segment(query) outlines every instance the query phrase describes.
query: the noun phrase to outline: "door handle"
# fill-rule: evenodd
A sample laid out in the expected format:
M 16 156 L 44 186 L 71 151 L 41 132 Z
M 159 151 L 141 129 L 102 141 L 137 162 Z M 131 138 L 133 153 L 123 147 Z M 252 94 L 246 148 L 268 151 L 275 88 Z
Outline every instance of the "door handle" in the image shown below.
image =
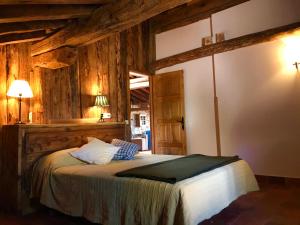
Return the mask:
M 183 115 L 180 120 L 176 121 L 179 122 L 180 122 L 183 130 L 185 129 L 185 125 L 184 118 Z

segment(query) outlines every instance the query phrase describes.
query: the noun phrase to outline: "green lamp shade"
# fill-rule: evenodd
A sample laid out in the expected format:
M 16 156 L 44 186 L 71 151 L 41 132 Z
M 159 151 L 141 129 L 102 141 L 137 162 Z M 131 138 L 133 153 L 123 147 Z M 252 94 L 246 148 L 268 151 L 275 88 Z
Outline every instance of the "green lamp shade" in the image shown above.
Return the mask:
M 109 106 L 108 100 L 106 96 L 104 95 L 97 95 L 96 98 L 95 102 L 95 106 L 102 107 Z

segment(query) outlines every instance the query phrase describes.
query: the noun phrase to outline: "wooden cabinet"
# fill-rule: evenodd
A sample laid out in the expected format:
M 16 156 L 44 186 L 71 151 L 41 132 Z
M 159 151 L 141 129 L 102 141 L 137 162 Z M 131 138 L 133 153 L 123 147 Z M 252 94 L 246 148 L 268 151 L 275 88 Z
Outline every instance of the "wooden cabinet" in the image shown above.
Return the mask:
M 34 203 L 29 199 L 30 191 L 32 168 L 36 161 L 43 156 L 49 154 L 58 150 L 81 146 L 83 144 L 87 142 L 87 136 L 96 137 L 104 141 L 109 142 L 114 138 L 124 139 L 125 127 L 123 123 L 103 123 L 99 124 L 75 124 L 41 125 L 6 125 L 2 126 L 1 130 L 0 169 L 0 207 L 10 211 L 16 211 L 22 214 L 26 214 L 34 210 Z

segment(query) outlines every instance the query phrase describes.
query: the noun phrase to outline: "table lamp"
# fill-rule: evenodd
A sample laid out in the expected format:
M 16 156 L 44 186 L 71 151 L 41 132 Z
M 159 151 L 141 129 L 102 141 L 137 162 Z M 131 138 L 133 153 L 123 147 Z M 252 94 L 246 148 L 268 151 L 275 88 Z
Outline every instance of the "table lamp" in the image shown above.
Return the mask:
M 98 122 L 102 122 L 104 121 L 103 117 L 102 108 L 105 107 L 109 106 L 108 100 L 106 96 L 101 94 L 100 94 L 96 96 L 95 105 L 96 106 L 100 108 L 100 117 L 98 121 Z
M 32 98 L 33 96 L 32 90 L 31 89 L 27 81 L 23 80 L 14 80 L 9 89 L 7 93 L 7 96 L 11 97 L 15 97 L 18 98 L 19 104 L 19 118 L 16 124 L 23 124 L 23 122 L 21 120 L 21 108 L 22 98 Z

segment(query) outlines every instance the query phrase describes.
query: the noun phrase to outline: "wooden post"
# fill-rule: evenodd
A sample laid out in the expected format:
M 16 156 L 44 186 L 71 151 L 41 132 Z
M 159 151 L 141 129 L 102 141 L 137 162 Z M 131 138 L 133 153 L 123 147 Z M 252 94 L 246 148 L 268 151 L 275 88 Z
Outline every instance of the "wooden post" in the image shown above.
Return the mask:
M 213 81 L 214 99 L 214 107 L 215 121 L 216 137 L 217 151 L 217 155 L 220 156 L 221 156 L 221 149 L 220 132 L 219 117 L 218 100 L 216 88 L 216 78 L 215 65 L 215 61 L 214 54 L 212 54 L 212 63 Z M 211 35 L 213 39 L 213 29 L 212 18 L 210 15 L 210 25 Z

